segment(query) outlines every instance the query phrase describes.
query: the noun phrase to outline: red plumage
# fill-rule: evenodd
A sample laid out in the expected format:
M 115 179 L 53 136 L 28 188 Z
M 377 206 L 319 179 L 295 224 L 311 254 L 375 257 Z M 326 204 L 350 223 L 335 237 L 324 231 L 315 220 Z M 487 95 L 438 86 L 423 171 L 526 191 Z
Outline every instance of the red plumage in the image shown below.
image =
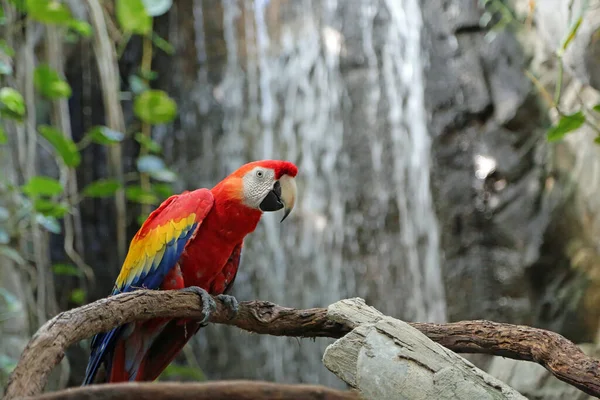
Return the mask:
M 230 175 L 210 190 L 202 189 L 173 196 L 165 201 L 147 219 L 133 240 L 113 294 L 123 291 L 136 290 L 137 286 L 167 290 L 181 289 L 185 287 L 197 286 L 206 290 L 212 295 L 224 294 L 230 290 L 237 273 L 245 236 L 255 230 L 262 214 L 259 209 L 249 207 L 244 204 L 242 179 L 247 172 L 258 166 L 275 170 L 276 180 L 285 175 L 295 177 L 298 171 L 296 166 L 288 161 L 265 160 L 246 164 Z M 99 366 L 102 362 L 106 363 L 109 383 L 130 380 L 142 381 L 155 380 L 200 327 L 199 321 L 155 319 L 148 321 L 125 325 L 106 334 L 97 335 L 92 344 L 92 352 L 84 384 L 92 382 Z M 145 263 L 138 260 L 145 257 Z

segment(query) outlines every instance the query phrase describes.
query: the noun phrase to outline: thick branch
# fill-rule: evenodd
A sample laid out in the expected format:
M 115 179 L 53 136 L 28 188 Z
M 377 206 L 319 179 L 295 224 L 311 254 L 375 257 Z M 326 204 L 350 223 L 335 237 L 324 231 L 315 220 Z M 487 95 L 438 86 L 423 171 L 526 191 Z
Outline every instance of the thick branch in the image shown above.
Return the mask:
M 241 381 L 225 381 L 201 383 L 130 383 L 94 385 L 64 390 L 35 397 L 35 400 L 125 400 L 185 400 L 189 399 L 204 400 L 299 400 L 358 400 L 359 396 L 355 392 L 336 390 L 316 385 L 280 384 L 265 382 L 239 380 Z
M 6 390 L 6 400 L 21 396 L 31 396 L 41 393 L 51 369 L 60 362 L 67 347 L 95 334 L 125 323 L 159 317 L 202 319 L 201 304 L 198 296 L 188 292 L 140 290 L 107 298 L 60 314 L 42 326 L 29 343 L 11 377 Z M 558 334 L 535 328 L 482 321 L 470 321 L 446 324 L 410 323 L 417 329 L 434 341 L 454 351 L 464 353 L 484 353 L 537 362 L 545 367 L 558 378 L 577 387 L 589 394 L 600 397 L 600 373 L 598 361 L 585 355 L 577 346 Z M 238 316 L 230 320 L 227 308 L 216 299 L 217 309 L 211 318 L 211 322 L 232 325 L 256 333 L 283 336 L 340 338 L 355 328 L 354 324 L 334 321 L 328 317 L 326 309 L 297 310 L 262 301 L 241 302 Z
M 579 347 L 559 334 L 551 331 L 519 325 L 506 324 L 483 320 L 476 320 L 445 324 L 411 323 L 411 325 L 422 332 L 432 340 L 457 353 L 473 353 L 490 354 L 520 360 L 536 362 L 544 367 L 559 379 L 572 385 L 592 396 L 600 398 L 600 361 L 585 354 Z

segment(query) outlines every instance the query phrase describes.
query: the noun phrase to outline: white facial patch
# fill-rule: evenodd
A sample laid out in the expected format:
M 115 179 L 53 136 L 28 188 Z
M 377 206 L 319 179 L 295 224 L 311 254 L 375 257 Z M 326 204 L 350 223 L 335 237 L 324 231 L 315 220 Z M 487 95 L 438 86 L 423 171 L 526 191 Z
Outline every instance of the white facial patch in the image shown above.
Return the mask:
M 247 206 L 258 209 L 262 201 L 273 188 L 275 180 L 275 171 L 271 169 L 260 167 L 256 167 L 243 176 L 244 201 Z

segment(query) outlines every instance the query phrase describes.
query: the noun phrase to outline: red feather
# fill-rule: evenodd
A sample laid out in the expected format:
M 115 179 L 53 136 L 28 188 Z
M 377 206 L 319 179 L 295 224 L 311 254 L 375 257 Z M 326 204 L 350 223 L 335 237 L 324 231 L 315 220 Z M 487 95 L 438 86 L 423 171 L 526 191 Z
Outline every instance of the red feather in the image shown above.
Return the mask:
M 295 177 L 298 171 L 295 165 L 287 161 L 265 160 L 244 165 L 210 190 L 199 190 L 191 193 L 200 193 L 197 198 L 185 192 L 179 196 L 174 196 L 166 201 L 150 215 L 131 243 L 140 243 L 145 240 L 157 246 L 156 232 L 166 230 L 165 226 L 189 216 L 193 211 L 198 217 L 198 228 L 189 237 L 181 254 L 161 280 L 160 289 L 169 290 L 198 285 L 213 295 L 222 294 L 230 290 L 237 274 L 244 237 L 255 230 L 262 214 L 260 210 L 248 207 L 243 202 L 243 189 L 242 178 L 245 173 L 259 165 L 274 170 L 277 179 L 286 174 Z M 156 379 L 198 330 L 199 322 L 184 320 L 153 319 L 148 321 L 127 325 L 112 339 L 112 359 L 107 362 L 110 383 L 129 380 L 144 381 Z M 119 282 L 136 282 L 142 279 L 149 279 L 139 272 L 148 261 L 140 267 L 135 254 L 130 265 L 137 265 L 120 274 Z M 139 257 L 146 257 L 144 247 L 138 247 Z M 173 249 L 181 248 L 176 242 Z M 155 274 L 157 270 L 153 269 L 150 273 Z M 92 380 L 86 376 L 86 382 Z

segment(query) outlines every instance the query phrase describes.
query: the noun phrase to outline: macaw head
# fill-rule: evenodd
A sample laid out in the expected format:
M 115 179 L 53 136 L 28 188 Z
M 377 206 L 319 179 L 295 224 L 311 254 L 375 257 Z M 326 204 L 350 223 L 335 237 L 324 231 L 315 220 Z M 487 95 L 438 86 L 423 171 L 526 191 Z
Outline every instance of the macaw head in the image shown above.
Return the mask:
M 273 160 L 263 160 L 252 162 L 244 165 L 230 175 L 215 188 L 222 186 L 229 195 L 240 201 L 247 207 L 264 212 L 270 212 L 284 209 L 283 221 L 290 213 L 294 207 L 297 190 L 295 178 L 299 169 L 292 163 L 287 161 Z

